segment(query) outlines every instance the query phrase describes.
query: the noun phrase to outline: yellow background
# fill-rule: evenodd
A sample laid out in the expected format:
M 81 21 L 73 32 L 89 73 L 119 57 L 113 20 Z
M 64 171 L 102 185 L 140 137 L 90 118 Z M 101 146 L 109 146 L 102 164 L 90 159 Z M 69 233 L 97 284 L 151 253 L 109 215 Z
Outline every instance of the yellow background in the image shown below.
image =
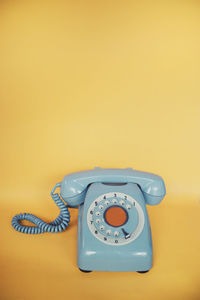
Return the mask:
M 200 299 L 200 213 L 200 175 L 200 138 L 200 1 L 194 1 L 60 1 L 0 1 L 0 64 L 1 144 L 0 235 L 1 239 L 0 256 L 0 298 L 4 300 L 59 299 L 169 299 Z M 154 250 L 154 267 L 148 274 L 96 272 L 88 274 L 81 274 L 76 266 L 76 244 L 77 210 L 71 210 L 72 218 L 71 226 L 62 234 L 52 235 L 26 236 L 16 232 L 9 226 L 15 212 L 33 212 L 48 221 L 56 217 L 59 212 L 49 196 L 50 189 L 68 173 L 95 167 L 129 167 L 158 174 L 164 178 L 168 193 L 161 205 L 148 208 L 152 227 Z

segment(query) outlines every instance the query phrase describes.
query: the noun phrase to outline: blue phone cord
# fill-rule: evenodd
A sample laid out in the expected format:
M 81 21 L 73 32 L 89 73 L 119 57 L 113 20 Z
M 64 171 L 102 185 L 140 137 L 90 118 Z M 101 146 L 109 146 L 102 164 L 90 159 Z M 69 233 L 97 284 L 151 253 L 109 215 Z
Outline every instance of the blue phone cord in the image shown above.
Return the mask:
M 70 215 L 67 207 L 61 198 L 58 193 L 54 193 L 56 188 L 61 186 L 61 183 L 57 183 L 51 192 L 51 196 L 52 198 L 60 209 L 60 213 L 58 217 L 52 222 L 51 223 L 47 223 L 32 214 L 26 213 L 21 214 L 21 213 L 14 216 L 12 220 L 12 225 L 14 229 L 20 232 L 27 234 L 38 234 L 42 233 L 47 232 L 55 233 L 64 231 L 69 224 L 70 220 Z M 21 224 L 20 223 L 21 220 L 27 220 L 36 225 L 36 227 L 34 226 L 25 226 Z

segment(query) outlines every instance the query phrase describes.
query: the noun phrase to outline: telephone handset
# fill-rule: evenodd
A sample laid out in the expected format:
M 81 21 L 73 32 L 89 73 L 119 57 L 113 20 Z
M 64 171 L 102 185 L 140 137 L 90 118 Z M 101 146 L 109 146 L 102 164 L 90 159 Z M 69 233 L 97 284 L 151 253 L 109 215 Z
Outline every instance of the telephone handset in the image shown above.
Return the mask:
M 139 185 L 142 191 L 147 204 L 154 205 L 159 204 L 165 195 L 165 186 L 162 178 L 156 175 L 139 171 L 136 171 L 130 168 L 124 169 L 102 169 L 97 166 L 94 170 L 82 171 L 83 172 L 73 173 L 65 176 L 61 184 L 61 195 L 64 200 L 72 207 L 83 203 L 88 185 L 95 182 L 120 183 L 134 183 Z
M 93 168 L 95 169 L 70 174 L 65 176 L 62 182 L 56 184 L 51 193 L 52 198 L 60 209 L 60 214 L 53 222 L 47 223 L 32 214 L 20 214 L 13 217 L 12 226 L 18 231 L 23 233 L 36 234 L 47 232 L 61 232 L 69 225 L 70 219 L 68 208 L 64 202 L 65 201 L 69 207 L 79 207 L 78 228 L 78 265 L 80 270 L 88 272 L 93 270 L 114 271 L 132 271 L 144 272 L 149 270 L 152 265 L 152 249 L 151 232 L 145 203 L 146 204 L 154 205 L 159 204 L 165 195 L 165 185 L 161 177 L 153 174 L 134 170 L 130 168 L 124 169 L 111 169 Z M 37 226 L 25 226 L 20 223 L 24 218 Z M 60 195 L 54 191 L 60 186 Z

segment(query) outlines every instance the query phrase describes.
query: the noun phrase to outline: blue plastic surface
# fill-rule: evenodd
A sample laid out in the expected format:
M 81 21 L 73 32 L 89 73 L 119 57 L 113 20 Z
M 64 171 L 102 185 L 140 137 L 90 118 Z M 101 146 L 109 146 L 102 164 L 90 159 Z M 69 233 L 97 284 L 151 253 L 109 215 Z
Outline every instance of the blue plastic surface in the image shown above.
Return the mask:
M 130 183 L 123 186 L 109 186 L 98 183 L 94 183 L 89 188 L 86 195 L 85 202 L 79 207 L 78 228 L 78 265 L 80 269 L 87 270 L 110 271 L 148 271 L 152 266 L 152 246 L 151 231 L 147 212 L 143 195 L 137 185 Z M 144 216 L 144 225 L 142 231 L 138 237 L 130 243 L 123 245 L 112 245 L 103 243 L 94 236 L 91 233 L 88 226 L 87 216 L 88 210 L 92 202 L 99 196 L 105 193 L 110 193 L 108 192 L 115 193 L 119 192 L 129 195 L 135 199 L 142 209 Z M 126 224 L 119 227 L 118 232 L 123 228 L 127 231 L 131 232 L 131 227 L 135 230 L 138 224 L 138 220 L 134 214 L 131 216 L 130 212 L 128 212 L 130 221 L 130 224 Z
M 106 169 L 96 168 L 91 170 L 74 173 L 65 176 L 61 184 L 61 195 L 63 199 L 67 202 L 69 206 L 76 206 L 84 202 L 85 194 L 87 186 L 92 183 L 97 182 L 103 182 L 124 183 L 129 182 L 138 184 L 143 192 L 144 199 L 145 199 L 147 204 L 154 205 L 159 204 L 165 195 L 165 185 L 163 180 L 160 176 L 153 174 L 134 170 L 130 168 L 124 169 Z

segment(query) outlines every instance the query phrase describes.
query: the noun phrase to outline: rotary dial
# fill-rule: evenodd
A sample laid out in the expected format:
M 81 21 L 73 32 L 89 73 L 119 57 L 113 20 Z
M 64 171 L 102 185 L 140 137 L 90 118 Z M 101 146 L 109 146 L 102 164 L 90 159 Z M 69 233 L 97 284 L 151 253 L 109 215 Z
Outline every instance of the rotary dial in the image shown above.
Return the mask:
M 96 238 L 104 243 L 117 246 L 127 244 L 131 242 L 137 238 L 143 230 L 144 224 L 144 214 L 142 209 L 139 203 L 132 197 L 126 194 L 117 192 L 111 192 L 102 195 L 95 199 L 91 204 L 88 210 L 87 217 L 87 221 L 89 228 L 91 232 Z

